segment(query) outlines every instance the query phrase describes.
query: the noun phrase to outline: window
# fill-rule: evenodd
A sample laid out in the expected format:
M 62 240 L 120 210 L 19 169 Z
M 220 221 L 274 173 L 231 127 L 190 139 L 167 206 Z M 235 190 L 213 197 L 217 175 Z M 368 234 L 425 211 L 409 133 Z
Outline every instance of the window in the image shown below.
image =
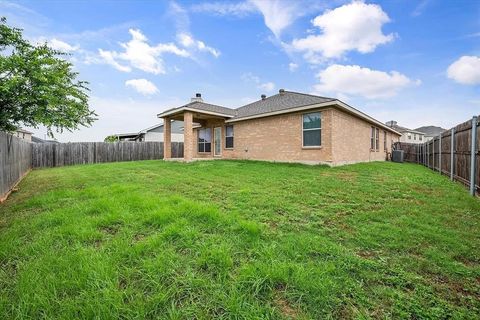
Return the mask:
M 378 151 L 379 149 L 379 129 L 372 126 L 371 129 L 371 150 L 374 150 Z
M 387 151 L 387 133 L 388 132 L 384 131 L 384 150 Z
M 211 151 L 211 129 L 209 128 L 203 128 L 198 130 L 198 152 L 206 152 L 210 153 Z
M 415 133 L 414 135 L 414 140 L 416 140 L 417 139 L 417 135 Z
M 317 147 L 321 146 L 321 112 L 317 112 L 313 113 L 303 114 L 303 147 Z
M 419 135 L 419 141 L 422 141 L 423 138 L 422 135 Z
M 375 127 L 372 126 L 371 129 L 371 149 L 374 150 L 375 148 Z
M 230 125 L 225 127 L 225 148 L 233 148 L 234 146 L 234 134 L 233 125 Z
M 409 133 L 407 134 L 408 140 L 411 140 L 411 133 Z

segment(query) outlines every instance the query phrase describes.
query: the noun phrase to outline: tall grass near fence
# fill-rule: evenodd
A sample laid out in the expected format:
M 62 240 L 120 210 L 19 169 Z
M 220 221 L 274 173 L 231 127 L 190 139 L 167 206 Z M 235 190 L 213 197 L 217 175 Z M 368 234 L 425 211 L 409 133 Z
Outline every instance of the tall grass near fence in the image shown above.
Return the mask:
M 116 142 L 112 143 L 100 142 L 56 143 L 41 143 L 43 144 L 32 143 L 0 131 L 0 202 L 4 200 L 20 179 L 32 168 L 54 167 L 83 164 L 88 164 L 110 162 L 148 160 L 163 159 L 163 142 Z M 183 142 L 172 142 L 172 157 L 177 158 L 183 158 Z
M 435 137 L 431 140 L 422 144 L 402 143 L 397 143 L 397 149 L 402 149 L 404 152 L 404 161 L 418 163 L 423 165 L 442 174 L 448 175 L 452 180 L 461 182 L 469 188 L 472 195 L 480 193 L 480 158 L 479 154 L 480 148 L 480 128 L 479 117 L 473 117 L 473 118 L 450 129 Z
M 32 152 L 31 143 L 19 138 L 3 132 L 0 132 L 0 202 L 4 200 L 11 190 L 22 177 L 30 170 L 31 166 Z

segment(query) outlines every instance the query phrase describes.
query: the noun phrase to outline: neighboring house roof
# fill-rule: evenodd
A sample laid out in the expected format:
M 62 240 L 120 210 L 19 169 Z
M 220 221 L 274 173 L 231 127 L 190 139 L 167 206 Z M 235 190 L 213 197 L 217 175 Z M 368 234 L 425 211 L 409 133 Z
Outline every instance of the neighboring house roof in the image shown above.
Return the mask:
M 402 133 L 408 132 L 411 133 L 423 135 L 425 133 L 418 131 L 414 130 L 404 127 L 397 125 L 392 125 L 388 127 L 390 127 L 396 131 Z
M 19 132 L 28 134 L 32 134 L 34 133 L 21 128 L 19 128 L 15 130 L 17 131 L 15 132 Z
M 58 141 L 54 140 L 47 140 L 39 138 L 35 136 L 32 136 L 32 142 L 35 143 L 55 143 L 55 144 L 59 143 Z
M 337 99 L 290 91 L 286 91 L 281 89 L 278 94 L 257 101 L 238 108 L 234 109 L 208 104 L 203 102 L 195 101 L 180 107 L 167 110 L 157 115 L 159 117 L 171 116 L 184 111 L 200 111 L 203 113 L 221 116 L 228 118 L 225 122 L 232 122 L 268 116 L 321 107 L 335 106 L 343 110 L 378 126 L 382 128 L 393 132 L 400 135 L 400 133 L 394 129 L 358 110 Z
M 183 133 L 183 122 L 181 121 L 172 121 L 171 124 L 171 132 L 174 133 Z M 139 132 L 139 134 L 150 132 L 163 132 L 163 123 L 161 123 L 145 129 L 144 129 Z
M 424 126 L 416 129 L 415 130 L 423 133 L 427 136 L 435 136 L 439 135 L 443 132 L 447 130 L 440 127 L 434 126 Z
M 142 130 L 136 133 L 128 133 L 114 134 L 114 136 L 121 138 L 136 138 L 143 135 L 148 132 L 163 132 L 163 123 L 161 123 Z M 183 133 L 183 122 L 181 121 L 172 121 L 171 126 L 172 133 L 184 134 Z

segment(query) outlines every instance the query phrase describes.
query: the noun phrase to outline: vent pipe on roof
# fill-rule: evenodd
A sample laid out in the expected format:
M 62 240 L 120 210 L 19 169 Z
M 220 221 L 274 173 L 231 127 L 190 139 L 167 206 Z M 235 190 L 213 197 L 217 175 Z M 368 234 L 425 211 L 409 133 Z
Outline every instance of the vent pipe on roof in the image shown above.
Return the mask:
M 202 102 L 203 100 L 201 96 L 201 93 L 196 93 L 195 97 L 193 98 L 191 98 L 191 102 Z
M 285 91 L 284 89 L 279 89 L 279 94 L 282 95 L 286 92 Z
M 261 97 L 262 100 L 265 100 L 266 99 L 266 95 L 264 94 L 262 94 Z

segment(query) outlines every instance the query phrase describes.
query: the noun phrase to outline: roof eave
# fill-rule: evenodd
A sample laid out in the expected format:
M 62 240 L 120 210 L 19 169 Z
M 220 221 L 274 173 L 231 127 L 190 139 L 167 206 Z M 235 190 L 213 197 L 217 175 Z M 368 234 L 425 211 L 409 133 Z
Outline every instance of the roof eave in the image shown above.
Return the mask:
M 195 112 L 204 114 L 218 116 L 227 118 L 231 118 L 235 116 L 226 114 L 210 111 L 200 110 L 200 109 L 184 107 L 179 107 L 181 108 L 172 109 L 162 113 L 158 114 L 157 115 L 158 118 L 161 118 L 177 114 L 182 112 L 187 111 Z

